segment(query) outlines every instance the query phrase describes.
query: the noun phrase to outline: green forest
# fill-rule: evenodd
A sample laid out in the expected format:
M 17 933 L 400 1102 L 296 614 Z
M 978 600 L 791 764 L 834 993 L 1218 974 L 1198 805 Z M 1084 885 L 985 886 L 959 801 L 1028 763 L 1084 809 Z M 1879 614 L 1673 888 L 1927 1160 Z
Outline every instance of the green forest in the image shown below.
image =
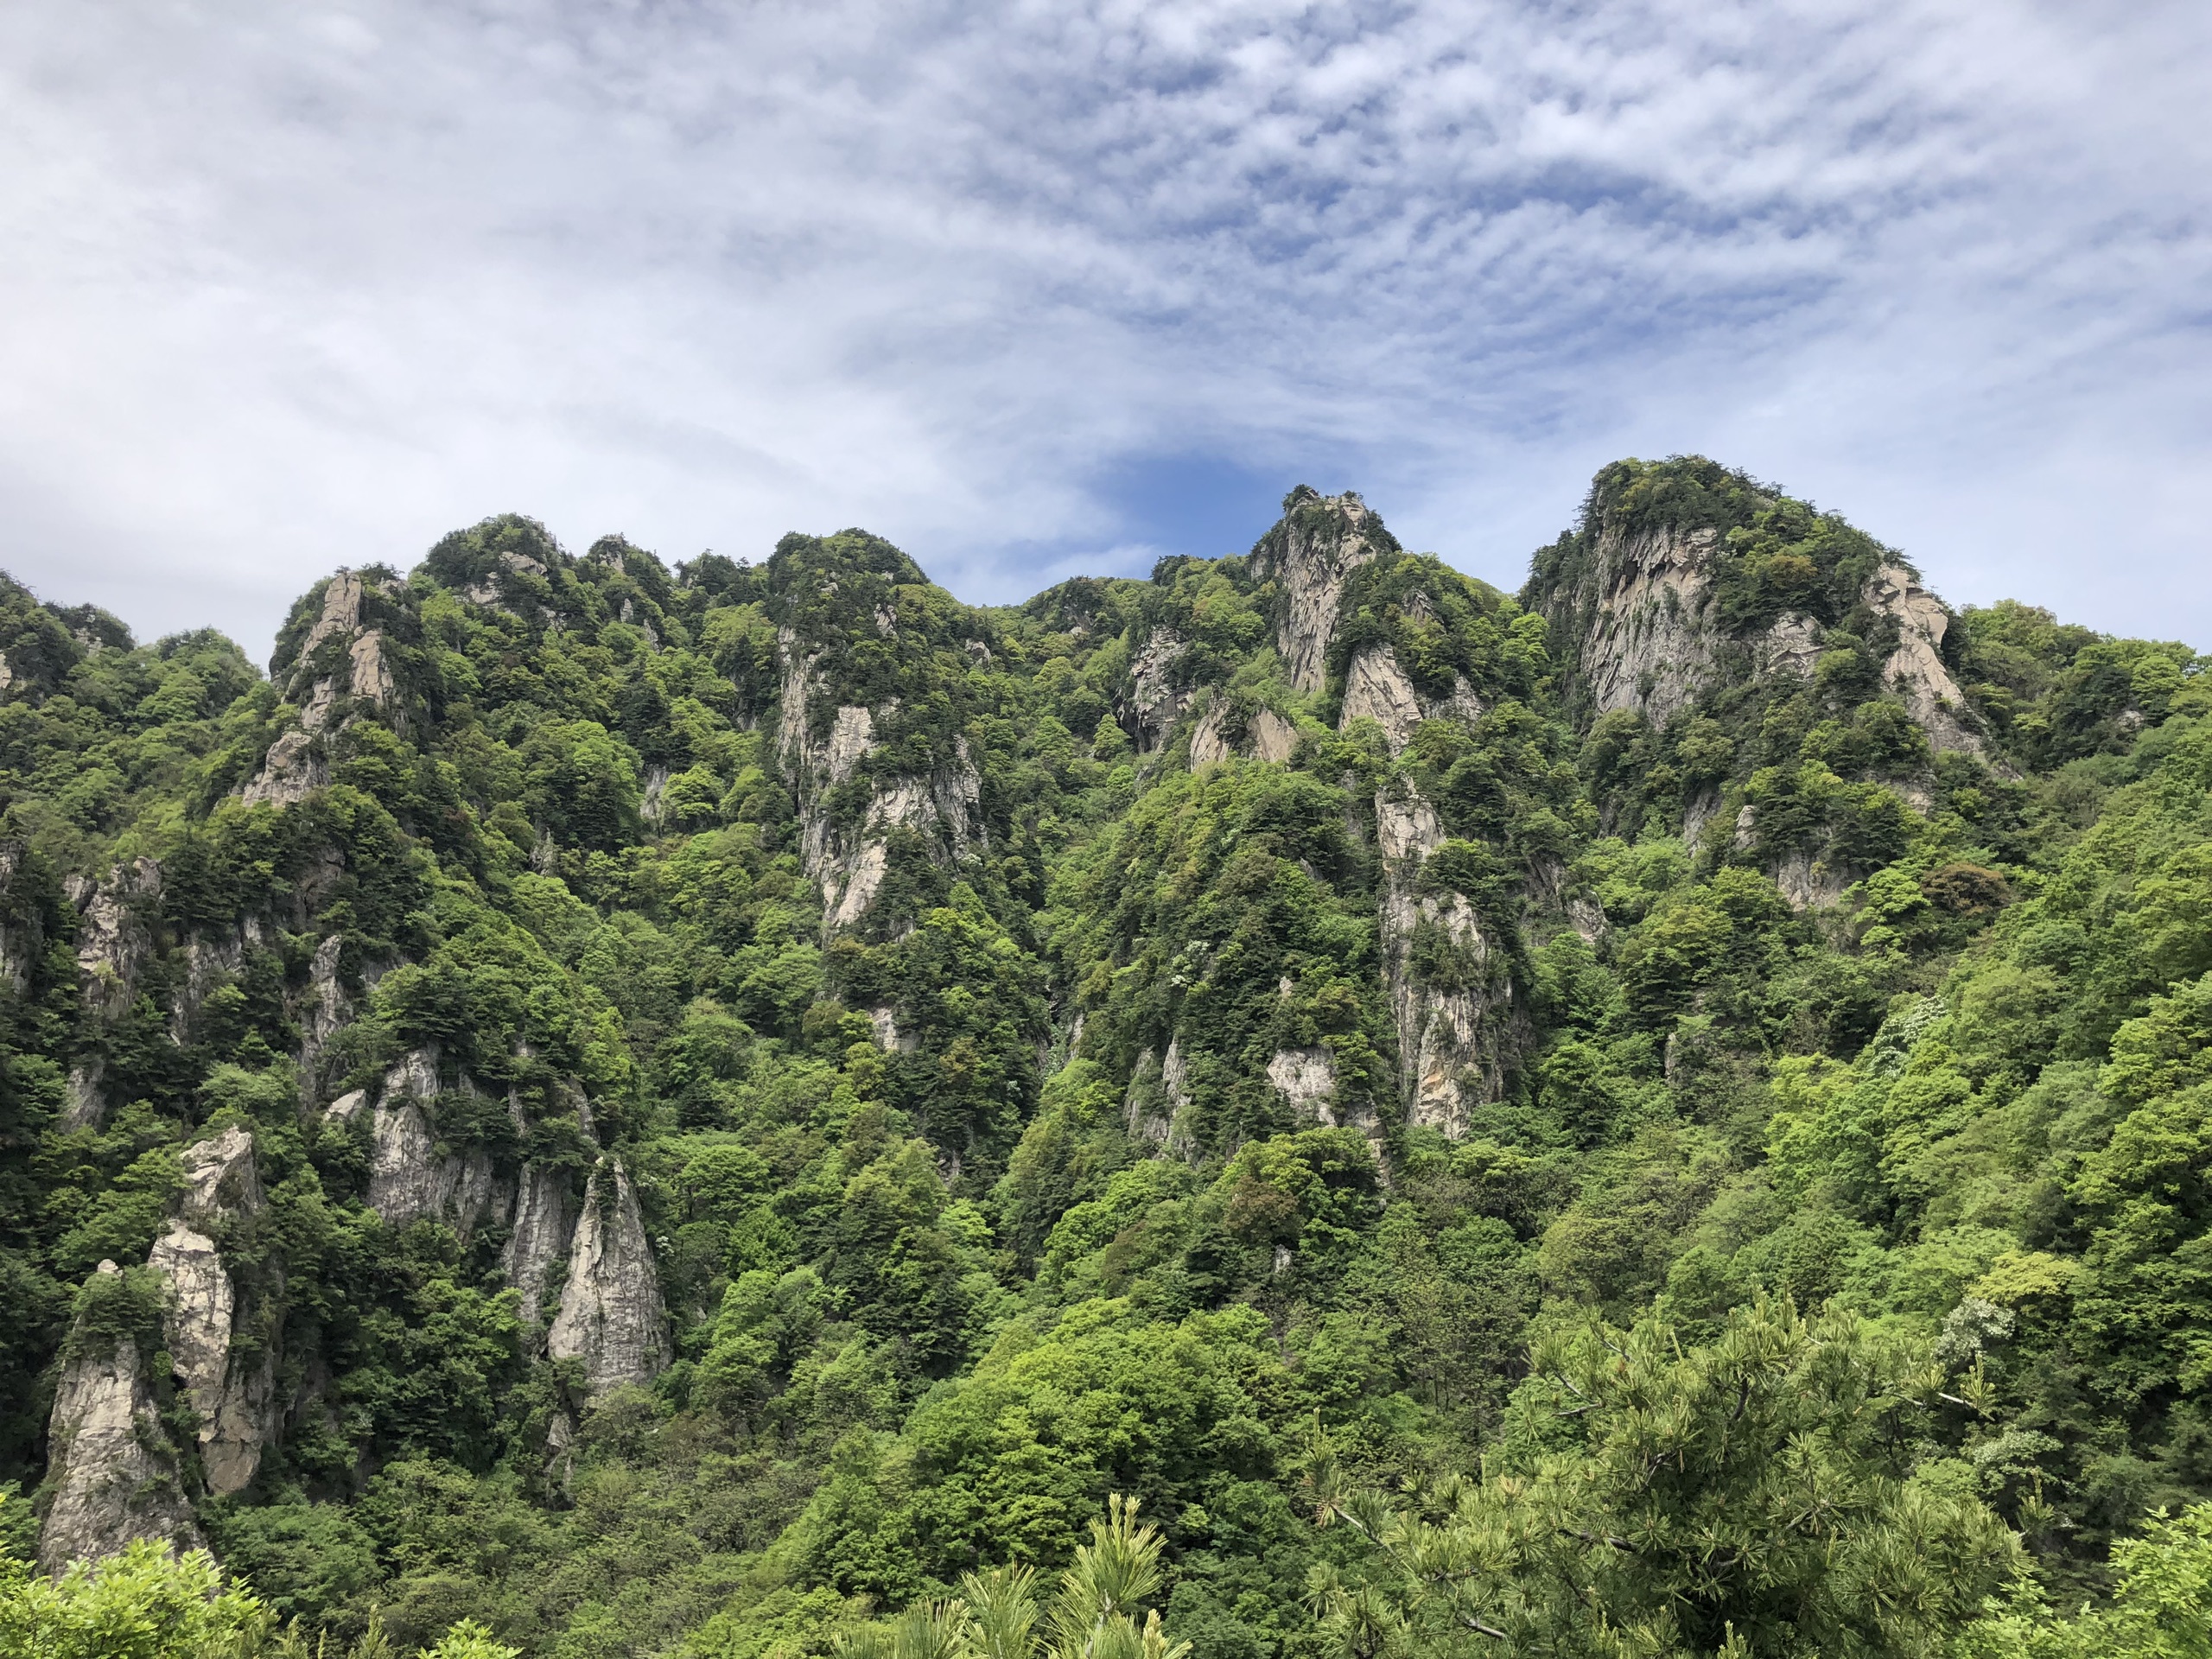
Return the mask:
M 0 588 L 0 1653 L 369 1659 L 1329 1659 L 2212 1656 L 2212 658 L 2069 625 L 2022 601 L 1953 611 L 1872 535 L 1717 462 L 1616 462 L 1512 595 L 1402 548 L 1360 497 L 1298 488 L 1249 552 L 1063 583 L 1015 607 L 965 606 L 893 544 L 857 529 L 672 565 L 616 536 L 574 554 L 526 517 L 456 531 L 414 564 L 338 571 L 297 601 L 265 672 L 213 632 L 138 644 L 113 616 Z

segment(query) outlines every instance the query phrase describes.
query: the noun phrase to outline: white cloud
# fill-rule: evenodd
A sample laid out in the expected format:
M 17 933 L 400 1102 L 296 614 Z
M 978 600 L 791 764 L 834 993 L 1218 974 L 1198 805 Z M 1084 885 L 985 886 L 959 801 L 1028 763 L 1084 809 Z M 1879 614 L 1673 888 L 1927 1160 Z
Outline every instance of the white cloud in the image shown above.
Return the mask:
M 1365 493 L 1406 537 L 1509 585 L 1613 454 L 1704 449 L 1809 493 L 1910 551 L 1955 599 L 2019 593 L 2103 626 L 2212 640 L 2198 486 L 2208 436 L 2208 128 L 2196 116 L 2212 29 L 2202 7 L 2145 4 L 2114 19 L 2018 0 L 1384 5 L 1232 0 L 994 5 L 362 3 L 327 9 L 143 3 L 0 12 L 0 563 L 52 596 L 107 603 L 145 633 L 216 621 L 259 651 L 291 594 L 338 562 L 410 563 L 442 531 L 499 509 L 534 512 L 574 543 L 616 527 L 668 555 L 763 552 L 784 529 L 869 524 L 973 598 L 1016 598 L 1074 567 L 1129 569 L 1175 504 L 1127 500 L 1132 459 L 1185 455 Z

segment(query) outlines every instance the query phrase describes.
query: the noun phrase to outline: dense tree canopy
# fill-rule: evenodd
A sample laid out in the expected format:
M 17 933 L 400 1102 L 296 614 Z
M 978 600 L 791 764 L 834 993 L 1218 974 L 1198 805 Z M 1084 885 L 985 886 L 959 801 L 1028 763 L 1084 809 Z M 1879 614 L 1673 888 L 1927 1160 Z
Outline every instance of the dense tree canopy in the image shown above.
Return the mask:
M 137 645 L 114 620 L 0 587 L 0 1629 L 29 1652 L 388 1654 L 1177 1659 L 1471 1655 L 2174 1655 L 2205 1652 L 2212 1406 L 2212 681 L 2185 646 L 2103 638 L 2019 604 L 1903 618 L 1875 582 L 1897 556 L 1852 525 L 1707 461 L 1613 467 L 1516 598 L 1402 550 L 1358 500 L 1300 491 L 1251 553 L 1060 585 L 1017 609 L 964 607 L 868 533 L 786 537 L 759 567 L 709 556 L 675 569 L 615 537 L 576 556 L 518 517 L 456 531 L 414 569 L 342 572 L 301 600 L 266 677 L 212 634 Z M 143 1544 L 50 1580 L 28 1567 L 69 1479 L 72 1424 L 97 1375 L 206 1557 Z M 1698 561 L 1700 677 L 1666 708 L 1632 678 L 1598 707 L 1608 575 L 1655 547 Z M 195 1370 L 176 1263 L 187 1234 L 221 1274 L 225 1336 L 212 1382 Z M 652 1357 L 610 1381 L 575 1331 L 622 1325 L 595 1274 L 627 1271 Z M 221 1477 L 237 1411 L 267 1426 L 246 1479 Z M 1901 663 L 1957 693 L 1919 702 Z

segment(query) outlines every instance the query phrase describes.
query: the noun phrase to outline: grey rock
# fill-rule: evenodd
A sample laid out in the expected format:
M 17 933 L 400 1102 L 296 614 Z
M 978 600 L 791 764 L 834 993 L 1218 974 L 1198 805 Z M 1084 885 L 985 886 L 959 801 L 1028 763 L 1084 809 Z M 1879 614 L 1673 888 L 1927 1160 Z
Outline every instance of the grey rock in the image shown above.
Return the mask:
M 103 1018 L 113 1018 L 131 1007 L 138 972 L 151 950 L 151 936 L 139 912 L 160 899 L 162 872 L 154 860 L 140 856 L 127 866 L 117 865 L 79 900 L 81 906 L 77 962 L 86 1003 Z
M 280 734 L 264 757 L 262 769 L 241 792 L 247 805 L 265 804 L 281 807 L 296 804 L 328 783 L 327 772 L 313 736 L 306 730 L 291 730 Z
M 73 1561 L 110 1555 L 138 1539 L 162 1540 L 179 1550 L 200 1548 L 204 1543 L 180 1483 L 177 1459 L 161 1424 L 147 1367 L 136 1343 L 126 1335 L 111 1346 L 72 1358 L 62 1370 L 49 1422 L 48 1507 L 40 1538 L 39 1563 L 48 1573 L 57 1573 Z
M 364 592 L 359 578 L 349 569 L 340 569 L 333 575 L 324 591 L 323 610 L 301 645 L 296 661 L 304 664 L 326 639 L 340 635 L 351 636 L 360 625 Z
M 1984 740 L 1964 722 L 1965 698 L 1939 655 L 1950 618 L 1942 603 L 1923 588 L 1913 573 L 1901 564 L 1885 563 L 1866 583 L 1863 597 L 1878 613 L 1897 619 L 1900 627 L 1899 643 L 1884 667 L 1885 683 L 1902 695 L 1911 715 L 1927 734 L 1932 748 L 1986 756 Z
M 981 806 L 981 778 L 963 738 L 956 739 L 954 760 L 925 774 L 875 779 L 871 798 L 857 828 L 848 830 L 833 822 L 822 804 L 825 791 L 853 779 L 861 760 L 874 749 L 875 713 L 855 704 L 836 708 L 827 734 L 819 743 L 812 739 L 810 711 L 823 692 L 820 653 L 802 653 L 795 635 L 786 628 L 778 635 L 783 666 L 778 740 L 780 759 L 798 788 L 801 867 L 823 888 L 825 932 L 854 925 L 867 913 L 887 870 L 888 837 L 900 827 L 917 830 L 941 861 L 953 862 L 985 838 Z
M 186 1184 L 168 1231 L 152 1248 L 148 1264 L 168 1280 L 173 1295 L 164 1319 L 164 1338 L 175 1368 L 199 1419 L 198 1440 L 203 1471 L 210 1491 L 221 1494 L 240 1491 L 252 1480 L 264 1449 L 273 1434 L 274 1355 L 232 1352 L 239 1312 L 238 1292 L 213 1240 L 200 1229 L 220 1230 L 226 1224 L 258 1214 L 264 1205 L 249 1132 L 234 1125 L 219 1135 L 188 1147 L 181 1157 Z
M 1417 889 L 1421 864 L 1444 840 L 1440 822 L 1430 804 L 1403 785 L 1385 787 L 1376 798 L 1377 834 L 1385 868 L 1379 915 L 1384 979 L 1391 997 L 1399 1037 L 1402 1085 L 1409 1121 L 1457 1135 L 1464 1130 L 1470 1105 L 1499 1096 L 1515 1027 L 1510 977 L 1468 900 L 1459 893 L 1423 894 Z M 1427 983 L 1414 966 L 1415 938 L 1426 929 L 1441 935 L 1440 942 L 1461 963 L 1461 988 L 1448 989 Z
M 522 1314 L 526 1324 L 534 1329 L 543 1324 L 543 1304 L 555 1268 L 569 1252 L 576 1226 L 567 1175 L 556 1169 L 531 1165 L 521 1173 L 510 1236 L 502 1251 L 502 1269 L 510 1284 L 518 1291 Z
M 1313 499 L 1293 507 L 1254 550 L 1255 569 L 1279 582 L 1284 592 L 1283 609 L 1275 645 L 1290 684 L 1300 692 L 1320 690 L 1345 583 L 1353 570 L 1396 547 L 1380 522 L 1357 494 L 1348 493 L 1336 497 Z
M 232 1217 L 257 1213 L 264 1202 L 254 1160 L 254 1145 L 251 1133 L 235 1123 L 217 1136 L 190 1145 L 180 1157 L 187 1186 L 179 1201 L 180 1217 L 195 1226 L 211 1226 Z
M 320 942 L 311 959 L 308 988 L 297 1003 L 296 1016 L 301 1030 L 301 1046 L 296 1060 L 303 1105 L 310 1105 L 319 1096 L 323 1080 L 321 1063 L 330 1042 L 351 1014 L 350 1001 L 339 973 L 345 939 L 342 934 L 331 934 Z
M 103 1058 L 93 1055 L 73 1067 L 67 1077 L 61 1126 L 66 1132 L 99 1127 L 105 1116 L 105 1103 L 100 1089 L 105 1067 Z
M 1296 746 L 1297 732 L 1290 721 L 1272 709 L 1261 708 L 1246 722 L 1241 741 L 1232 741 L 1230 733 L 1227 704 L 1217 700 L 1200 720 L 1191 739 L 1190 759 L 1193 767 L 1213 764 L 1242 755 L 1276 763 L 1288 760 Z
M 1598 547 L 1594 616 L 1580 652 L 1593 713 L 1638 709 L 1659 726 L 1690 703 L 1711 678 L 1721 632 L 1713 612 L 1712 562 L 1718 535 L 1708 527 L 1683 531 L 1670 526 L 1630 537 L 1610 524 L 1601 532 Z
M 1300 1047 L 1279 1050 L 1271 1058 L 1266 1071 L 1270 1080 L 1297 1112 L 1313 1110 L 1323 1123 L 1334 1128 L 1337 1121 L 1331 1104 L 1338 1080 L 1332 1055 L 1325 1047 Z
M 1163 627 L 1153 630 L 1130 664 L 1131 690 L 1128 706 L 1129 723 L 1135 728 L 1135 746 L 1140 753 L 1153 753 L 1161 748 L 1188 703 L 1191 693 L 1173 684 L 1173 671 L 1188 651 L 1188 642 L 1175 630 Z
M 1347 664 L 1345 685 L 1339 709 L 1339 730 L 1348 729 L 1357 719 L 1373 719 L 1382 731 L 1391 756 L 1402 754 L 1422 721 L 1447 717 L 1470 724 L 1482 715 L 1481 701 L 1462 677 L 1457 677 L 1450 695 L 1433 698 L 1421 696 L 1404 671 L 1391 645 L 1381 644 L 1361 647 Z
M 668 1365 L 670 1348 L 666 1314 L 634 1190 L 619 1159 L 603 1158 L 590 1177 L 575 1237 L 557 1316 L 548 1335 L 547 1351 L 553 1359 L 582 1359 L 588 1392 L 594 1398 L 618 1387 L 647 1382 Z
M 1394 648 L 1386 644 L 1364 646 L 1354 653 L 1347 666 L 1346 683 L 1340 706 L 1339 728 L 1348 728 L 1357 719 L 1372 719 L 1382 728 L 1393 757 L 1403 752 L 1416 727 L 1427 716 L 1415 691 L 1397 662 Z
M 163 1321 L 164 1340 L 177 1376 L 199 1420 L 197 1440 L 208 1490 L 219 1495 L 237 1492 L 251 1483 L 273 1427 L 270 1407 L 273 1392 L 273 1355 L 249 1360 L 231 1351 L 238 1313 L 236 1289 L 211 1239 L 174 1219 L 168 1232 L 154 1245 L 148 1265 L 168 1279 L 174 1297 Z
M 415 1096 L 401 1093 L 379 1103 L 373 1116 L 367 1204 L 388 1226 L 402 1227 L 421 1219 L 442 1220 L 464 1238 L 499 1207 L 494 1173 L 488 1155 L 480 1147 L 439 1157 L 435 1139 Z

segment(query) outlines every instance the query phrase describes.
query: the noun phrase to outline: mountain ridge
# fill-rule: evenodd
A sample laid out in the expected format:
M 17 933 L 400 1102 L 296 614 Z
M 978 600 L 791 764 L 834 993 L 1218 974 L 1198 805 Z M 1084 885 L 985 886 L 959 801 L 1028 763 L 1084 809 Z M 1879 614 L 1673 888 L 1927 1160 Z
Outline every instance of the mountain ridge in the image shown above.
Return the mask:
M 1245 1350 L 1248 1311 L 1300 1358 L 1271 1382 L 1217 1381 L 1224 1423 L 1295 1396 L 1359 1308 L 1411 1338 L 1405 1360 L 1362 1359 L 1398 1418 L 1312 1395 L 1403 1467 L 1503 1432 L 1522 1336 L 1566 1309 L 1713 1308 L 1751 1287 L 1857 1300 L 1931 1329 L 1974 1300 L 2033 1325 L 2037 1284 L 2100 1260 L 2093 1198 L 2054 1232 L 2024 1197 L 1948 1220 L 1923 1162 L 2021 1112 L 2047 1140 L 2062 1088 L 2143 1020 L 2183 1020 L 2202 811 L 2187 756 L 2212 702 L 2193 653 L 2067 629 L 2022 606 L 1951 613 L 1892 549 L 1741 474 L 1695 457 L 1612 465 L 1516 596 L 1404 550 L 1359 496 L 1295 489 L 1249 553 L 1059 583 L 1017 607 L 965 607 L 868 531 L 785 537 L 758 567 L 709 555 L 674 570 L 616 536 L 575 556 L 512 515 L 442 538 L 414 571 L 341 569 L 296 601 L 264 677 L 206 632 L 137 648 L 119 624 L 0 585 L 0 966 L 9 1308 L 24 1344 L 0 1474 L 40 1481 L 49 1567 L 143 1535 L 196 1539 L 271 1584 L 314 1577 L 275 1525 L 339 1529 L 373 1586 L 410 1586 L 406 1533 L 372 1519 L 398 1471 L 446 1468 L 563 1516 L 647 1433 L 737 1459 L 771 1528 L 697 1546 L 719 1566 L 637 1626 L 640 1645 L 723 1641 L 779 1595 L 909 1595 L 980 1558 L 988 1532 L 918 1532 L 887 1458 L 1029 1352 L 1067 1356 L 1135 1318 Z M 2181 1440 L 2192 1383 L 2047 1440 L 2051 1478 L 2092 1494 L 2098 1433 L 2194 1491 Z M 1279 1459 L 1219 1446 L 1154 1488 L 1193 1507 L 1281 1502 Z M 1215 1586 L 1177 1616 L 1272 1653 L 1308 1639 Z M 597 1599 L 529 1611 L 481 1590 L 506 1629 L 550 1644 Z M 2071 1013 L 2013 1059 L 1987 1033 L 2063 995 Z M 1413 1205 L 1459 1243 L 1449 1270 L 1391 1230 Z M 2075 868 L 2103 837 L 2148 836 L 2155 866 Z M 370 1592 L 300 1589 L 302 1611 L 345 1626 Z M 1759 1208 L 1795 1181 L 1827 1234 Z M 1074 1493 L 1055 1499 L 1035 1559 L 1064 1554 Z M 1079 1489 L 1137 1474 L 1100 1452 Z M 1204 1529 L 1175 1522 L 1176 1560 L 1205 1554 Z M 1932 1236 L 1967 1267 L 1914 1267 Z M 2093 1495 L 2069 1524 L 2108 1537 Z

